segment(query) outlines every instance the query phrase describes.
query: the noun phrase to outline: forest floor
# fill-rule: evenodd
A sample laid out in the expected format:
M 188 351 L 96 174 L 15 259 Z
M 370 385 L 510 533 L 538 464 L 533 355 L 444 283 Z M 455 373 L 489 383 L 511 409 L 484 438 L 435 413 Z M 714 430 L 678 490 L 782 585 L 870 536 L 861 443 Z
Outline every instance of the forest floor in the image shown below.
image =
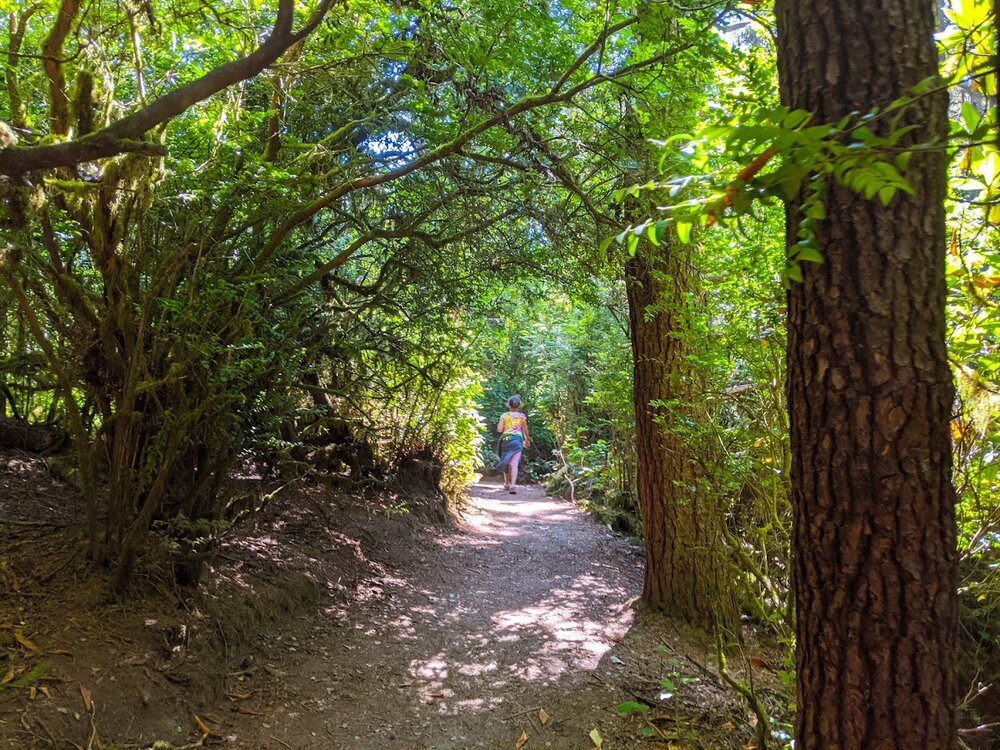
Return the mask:
M 312 750 L 419 750 L 511 749 L 754 748 L 754 718 L 715 668 L 710 645 L 660 616 L 636 611 L 643 563 L 634 546 L 564 500 L 549 498 L 537 487 L 523 487 L 516 496 L 487 481 L 474 486 L 464 511 L 443 520 L 439 500 L 402 495 L 362 500 L 317 483 L 283 493 L 264 513 L 228 533 L 208 580 L 196 595 L 177 591 L 153 575 L 126 604 L 110 604 L 79 554 L 82 530 L 71 493 L 36 459 L 6 454 L 0 458 L 0 680 L 0 748 L 149 748 L 157 740 L 172 743 L 161 747 L 210 747 Z M 756 648 L 731 669 L 775 707 L 790 700 L 767 663 L 776 657 Z M 622 716 L 615 708 L 626 701 L 650 707 L 640 715 Z

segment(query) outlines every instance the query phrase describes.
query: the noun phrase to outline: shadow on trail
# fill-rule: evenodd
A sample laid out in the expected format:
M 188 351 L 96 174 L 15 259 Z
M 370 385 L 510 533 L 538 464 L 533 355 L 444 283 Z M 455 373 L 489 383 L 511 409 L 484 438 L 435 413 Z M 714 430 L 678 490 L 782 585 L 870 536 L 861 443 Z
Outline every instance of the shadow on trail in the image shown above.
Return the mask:
M 459 721 L 444 733 L 472 747 L 483 730 L 481 713 L 505 707 L 512 713 L 549 702 L 552 690 L 565 690 L 584 679 L 627 629 L 632 617 L 622 605 L 638 590 L 635 572 L 622 565 L 635 561 L 608 555 L 622 544 L 568 502 L 546 498 L 538 488 L 522 488 L 517 496 L 506 494 L 501 487 L 482 483 L 473 490 L 474 505 L 466 515 L 465 533 L 439 538 L 437 553 L 410 574 L 396 604 L 379 624 L 380 636 L 408 647 L 404 679 L 407 700 L 414 717 L 452 717 Z M 434 738 L 422 732 L 411 739 L 432 742 Z
M 626 603 L 641 588 L 641 566 L 626 544 L 568 502 L 546 498 L 541 490 L 527 487 L 510 496 L 498 485 L 484 483 L 472 488 L 472 503 L 458 529 L 444 532 L 412 549 L 406 565 L 380 581 L 381 596 L 333 613 L 312 626 L 313 636 L 304 651 L 310 655 L 298 667 L 296 704 L 312 716 L 307 725 L 322 723 L 326 735 L 350 738 L 349 748 L 454 749 L 512 747 L 521 726 L 513 719 L 537 708 L 555 706 L 585 684 L 603 655 L 625 635 L 633 616 Z M 294 722 L 274 722 L 275 735 L 295 748 L 330 747 L 306 742 L 295 727 L 305 720 L 297 710 Z M 552 747 L 577 747 L 576 740 L 563 742 L 550 726 Z M 566 718 L 554 714 L 553 728 Z

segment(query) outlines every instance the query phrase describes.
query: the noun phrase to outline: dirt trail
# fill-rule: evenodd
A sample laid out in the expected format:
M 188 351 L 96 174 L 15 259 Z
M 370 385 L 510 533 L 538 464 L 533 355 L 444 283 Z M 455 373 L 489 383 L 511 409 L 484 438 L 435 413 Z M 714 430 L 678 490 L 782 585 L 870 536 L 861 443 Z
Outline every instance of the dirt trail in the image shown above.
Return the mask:
M 586 733 L 621 700 L 594 673 L 603 655 L 625 635 L 633 616 L 629 601 L 641 588 L 641 563 L 628 544 L 566 502 L 545 497 L 539 488 L 522 488 L 515 496 L 488 482 L 472 488 L 473 503 L 459 528 L 438 534 L 415 549 L 396 551 L 389 574 L 356 584 L 360 602 L 329 607 L 289 624 L 281 636 L 262 644 L 252 669 L 232 677 L 231 692 L 249 697 L 239 702 L 244 714 L 222 705 L 209 712 L 233 747 L 312 749 L 463 750 L 467 748 L 513 748 L 523 731 L 530 735 L 526 748 L 592 748 Z M 552 717 L 543 727 L 538 720 L 539 707 Z M 397 540 L 384 540 L 387 550 Z

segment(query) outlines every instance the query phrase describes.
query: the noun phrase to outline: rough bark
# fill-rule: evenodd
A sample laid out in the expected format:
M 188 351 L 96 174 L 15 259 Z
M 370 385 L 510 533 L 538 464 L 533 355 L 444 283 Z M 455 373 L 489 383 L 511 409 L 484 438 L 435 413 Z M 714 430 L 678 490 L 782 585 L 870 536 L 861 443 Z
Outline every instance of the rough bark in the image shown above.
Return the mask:
M 637 465 L 637 494 L 643 522 L 646 553 L 646 568 L 643 597 L 649 608 L 678 616 L 697 626 L 731 628 L 735 620 L 732 598 L 724 572 L 727 558 L 722 541 L 720 512 L 701 487 L 701 473 L 696 457 L 677 426 L 684 413 L 697 420 L 692 406 L 698 397 L 698 376 L 688 359 L 689 322 L 687 307 L 691 275 L 686 251 L 667 245 L 655 249 L 643 243 L 626 268 L 631 337 L 634 362 L 634 400 L 636 415 Z
M 824 220 L 817 230 L 823 265 L 804 264 L 804 282 L 789 290 L 788 389 L 792 451 L 793 539 L 797 609 L 798 749 L 856 750 L 955 747 L 955 654 L 957 561 L 949 427 L 953 390 L 945 349 L 945 171 L 943 154 L 928 152 L 915 155 L 906 174 L 917 196 L 899 195 L 887 206 L 831 184 Z M 813 111 L 815 122 L 836 122 L 845 114 L 887 104 L 936 71 L 935 0 L 778 0 L 779 73 L 784 104 Z M 931 142 L 947 133 L 946 95 L 920 98 L 908 121 L 918 126 L 910 142 Z M 796 237 L 796 206 L 788 212 L 788 238 Z

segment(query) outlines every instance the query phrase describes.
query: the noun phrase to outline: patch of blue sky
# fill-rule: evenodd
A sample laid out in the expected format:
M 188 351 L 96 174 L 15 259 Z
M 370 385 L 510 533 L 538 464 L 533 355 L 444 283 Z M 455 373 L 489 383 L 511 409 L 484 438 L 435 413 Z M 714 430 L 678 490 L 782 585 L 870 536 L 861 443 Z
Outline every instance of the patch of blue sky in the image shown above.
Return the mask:
M 389 168 L 397 168 L 406 164 L 418 155 L 418 148 L 407 133 L 391 130 L 380 134 L 371 136 L 360 144 L 361 149 L 368 152 L 384 161 L 384 165 Z

